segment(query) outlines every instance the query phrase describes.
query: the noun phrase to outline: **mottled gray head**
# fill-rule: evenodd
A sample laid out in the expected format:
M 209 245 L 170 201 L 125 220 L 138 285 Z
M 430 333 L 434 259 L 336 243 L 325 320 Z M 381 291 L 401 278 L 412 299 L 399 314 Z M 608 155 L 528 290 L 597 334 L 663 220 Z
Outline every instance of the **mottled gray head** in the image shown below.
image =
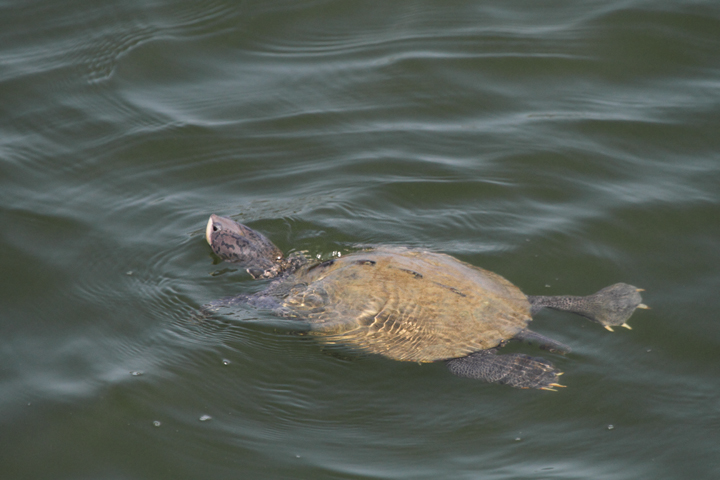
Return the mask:
M 209 219 L 206 229 L 206 239 L 214 253 L 226 261 L 242 265 L 255 278 L 271 278 L 277 275 L 280 270 L 278 266 L 283 259 L 283 253 L 269 240 L 261 234 L 229 218 L 212 214 Z

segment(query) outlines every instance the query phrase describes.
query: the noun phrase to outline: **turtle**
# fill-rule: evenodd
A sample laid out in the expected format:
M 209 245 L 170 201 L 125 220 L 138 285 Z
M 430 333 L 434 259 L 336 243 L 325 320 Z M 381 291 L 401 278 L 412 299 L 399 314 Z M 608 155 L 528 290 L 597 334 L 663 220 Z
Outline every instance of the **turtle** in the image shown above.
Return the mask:
M 498 354 L 498 350 L 513 339 L 538 344 L 540 348 L 562 354 L 570 352 L 569 346 L 527 329 L 532 317 L 544 308 L 573 312 L 603 326 L 611 332 L 616 325 L 630 329 L 627 321 L 636 308 L 648 308 L 642 301 L 639 288 L 623 283 L 617 283 L 588 296 L 530 296 L 498 274 L 461 261 L 449 255 L 425 250 L 392 246 L 378 246 L 323 261 L 309 261 L 304 255 L 295 253 L 287 256 L 264 235 L 230 218 L 212 214 L 207 222 L 205 237 L 215 255 L 225 261 L 238 264 L 254 278 L 269 280 L 267 287 L 258 293 L 237 295 L 206 304 L 205 310 L 211 312 L 242 304 L 269 310 L 280 317 L 303 321 L 325 344 L 339 344 L 372 354 L 378 354 L 393 360 L 419 362 L 445 362 L 450 372 L 458 376 L 524 388 L 555 390 L 561 374 L 549 360 L 520 353 Z

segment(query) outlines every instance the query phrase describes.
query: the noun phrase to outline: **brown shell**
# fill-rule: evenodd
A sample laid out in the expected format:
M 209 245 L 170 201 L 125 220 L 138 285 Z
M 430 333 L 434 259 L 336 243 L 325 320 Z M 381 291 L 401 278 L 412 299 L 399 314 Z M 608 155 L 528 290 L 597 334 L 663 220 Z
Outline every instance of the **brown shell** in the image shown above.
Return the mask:
M 461 357 L 473 352 L 495 347 L 516 335 L 531 320 L 529 303 L 526 296 L 515 286 L 499 275 L 465 263 L 447 255 L 401 249 L 383 249 L 349 255 L 301 270 L 294 278 L 297 282 L 284 300 L 285 311 L 308 321 L 314 332 L 321 333 L 325 342 L 350 345 L 371 353 L 380 354 L 395 360 L 426 362 Z

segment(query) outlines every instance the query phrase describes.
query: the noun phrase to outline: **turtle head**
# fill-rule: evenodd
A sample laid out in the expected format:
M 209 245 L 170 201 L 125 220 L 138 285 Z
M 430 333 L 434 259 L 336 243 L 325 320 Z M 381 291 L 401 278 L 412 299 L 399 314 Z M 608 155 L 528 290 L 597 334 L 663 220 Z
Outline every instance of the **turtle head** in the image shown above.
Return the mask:
M 273 243 L 260 233 L 227 217 L 222 217 L 214 214 L 209 217 L 206 229 L 206 240 L 215 254 L 224 260 L 233 263 L 237 263 L 246 268 L 253 278 L 273 278 L 284 270 L 283 254 Z

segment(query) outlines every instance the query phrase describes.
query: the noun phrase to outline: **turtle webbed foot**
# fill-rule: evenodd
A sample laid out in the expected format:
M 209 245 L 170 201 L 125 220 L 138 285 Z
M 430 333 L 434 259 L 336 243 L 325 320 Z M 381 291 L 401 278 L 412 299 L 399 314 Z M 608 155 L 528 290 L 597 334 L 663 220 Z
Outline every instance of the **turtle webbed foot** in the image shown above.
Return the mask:
M 545 360 L 518 353 L 497 355 L 496 350 L 492 349 L 474 353 L 465 357 L 445 361 L 449 370 L 454 374 L 462 377 L 471 378 L 508 385 L 518 388 L 531 388 L 554 391 L 556 387 L 565 387 L 557 383 L 561 373 L 549 362 Z
M 630 329 L 632 328 L 626 323 L 636 308 L 646 309 L 650 308 L 642 303 L 642 298 L 639 292 L 644 290 L 624 283 L 617 283 L 586 297 L 582 297 L 586 306 L 586 310 L 583 314 L 592 320 L 597 322 L 604 326 L 607 330 L 613 331 L 612 326 L 621 326 Z

